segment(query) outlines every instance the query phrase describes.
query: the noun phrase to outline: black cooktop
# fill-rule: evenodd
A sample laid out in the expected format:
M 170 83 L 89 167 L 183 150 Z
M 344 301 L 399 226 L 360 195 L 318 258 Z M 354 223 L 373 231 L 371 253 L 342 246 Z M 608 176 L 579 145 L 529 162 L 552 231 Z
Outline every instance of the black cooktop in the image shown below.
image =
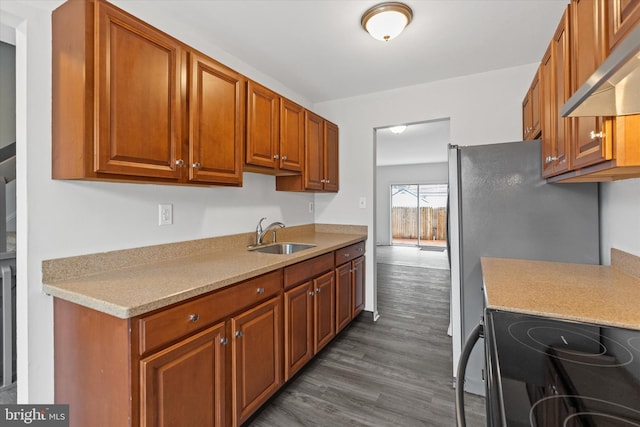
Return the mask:
M 485 320 L 485 331 L 488 358 L 492 358 L 494 367 L 487 370 L 493 375 L 493 390 L 487 393 L 487 399 L 495 401 L 489 407 L 500 413 L 489 417 L 494 425 L 551 427 L 560 426 L 596 426 L 600 427 L 619 426 L 640 426 L 640 331 L 565 321 L 500 311 L 488 311 Z

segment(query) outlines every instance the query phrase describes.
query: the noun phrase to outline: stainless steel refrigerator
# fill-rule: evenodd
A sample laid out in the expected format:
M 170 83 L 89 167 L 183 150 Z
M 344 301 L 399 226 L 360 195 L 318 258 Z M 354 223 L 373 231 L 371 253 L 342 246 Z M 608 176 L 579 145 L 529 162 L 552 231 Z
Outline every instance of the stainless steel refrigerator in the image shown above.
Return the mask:
M 593 183 L 549 184 L 541 177 L 541 141 L 531 141 L 472 146 L 449 146 L 449 251 L 451 267 L 451 326 L 453 350 L 453 369 L 454 383 L 459 358 L 467 337 L 476 325 L 482 321 L 484 302 L 480 257 L 484 256 L 595 264 L 599 264 L 599 224 L 598 185 Z M 480 341 L 473 350 L 467 368 L 465 390 L 484 396 L 482 373 L 484 363 L 484 344 Z

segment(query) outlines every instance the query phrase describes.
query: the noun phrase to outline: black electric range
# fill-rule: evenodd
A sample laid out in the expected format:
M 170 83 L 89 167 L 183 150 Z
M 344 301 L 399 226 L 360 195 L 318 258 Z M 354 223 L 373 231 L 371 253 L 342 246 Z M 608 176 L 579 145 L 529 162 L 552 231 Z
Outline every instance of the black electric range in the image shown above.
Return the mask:
M 617 427 L 640 426 L 640 331 L 620 328 L 572 322 L 501 311 L 486 310 L 484 327 L 487 376 L 487 426 L 522 426 L 549 427 L 562 426 Z

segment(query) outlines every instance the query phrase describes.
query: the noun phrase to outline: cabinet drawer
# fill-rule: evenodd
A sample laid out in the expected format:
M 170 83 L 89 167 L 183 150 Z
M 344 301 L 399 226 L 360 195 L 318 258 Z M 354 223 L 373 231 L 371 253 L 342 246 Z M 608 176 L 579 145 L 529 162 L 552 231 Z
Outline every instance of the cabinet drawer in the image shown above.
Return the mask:
M 339 249 L 335 251 L 335 265 L 337 266 L 343 264 L 364 254 L 365 250 L 365 243 L 366 242 L 362 241 L 344 248 Z
M 212 323 L 259 302 L 263 301 L 277 293 L 282 289 L 282 270 L 277 270 L 215 292 L 138 319 L 139 335 L 139 349 L 140 355 L 148 352 L 212 324 Z
M 284 271 L 284 288 L 287 289 L 297 284 L 321 274 L 334 268 L 334 256 L 333 251 L 324 255 L 319 256 L 306 261 L 301 262 L 291 266 L 286 267 Z

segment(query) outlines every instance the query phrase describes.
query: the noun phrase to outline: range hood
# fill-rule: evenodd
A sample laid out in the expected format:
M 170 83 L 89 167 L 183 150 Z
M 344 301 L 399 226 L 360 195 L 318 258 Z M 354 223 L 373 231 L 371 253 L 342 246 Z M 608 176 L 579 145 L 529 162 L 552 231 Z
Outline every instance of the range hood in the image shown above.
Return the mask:
M 593 116 L 620 116 L 634 114 L 640 114 L 640 26 L 637 26 L 610 54 L 609 56 L 601 65 L 564 105 L 561 110 L 561 116 L 566 117 Z

